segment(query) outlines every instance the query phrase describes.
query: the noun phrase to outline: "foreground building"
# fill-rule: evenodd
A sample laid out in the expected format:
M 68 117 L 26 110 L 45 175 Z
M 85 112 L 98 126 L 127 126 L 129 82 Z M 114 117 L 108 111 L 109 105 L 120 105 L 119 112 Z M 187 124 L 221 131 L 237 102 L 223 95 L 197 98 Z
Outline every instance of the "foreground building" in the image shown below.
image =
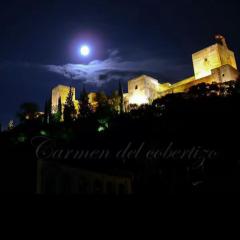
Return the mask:
M 95 171 L 91 171 L 87 170 L 77 167 L 71 167 L 67 164 L 38 160 L 37 179 L 37 194 L 49 194 L 60 195 L 64 194 L 79 195 L 79 194 L 88 195 L 97 194 L 128 195 L 133 193 L 133 177 L 132 173 L 119 171 L 115 170 L 110 172 Z

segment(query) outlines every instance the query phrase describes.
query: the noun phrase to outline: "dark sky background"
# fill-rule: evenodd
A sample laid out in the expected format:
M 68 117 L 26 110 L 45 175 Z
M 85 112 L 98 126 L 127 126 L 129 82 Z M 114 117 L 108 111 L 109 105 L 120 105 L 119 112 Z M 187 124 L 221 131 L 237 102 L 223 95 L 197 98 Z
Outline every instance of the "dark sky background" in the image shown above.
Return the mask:
M 240 41 L 239 28 L 239 10 L 238 1 L 227 1 L 203 0 L 199 1 L 185 0 L 180 1 L 140 0 L 117 1 L 113 0 L 88 0 L 84 1 L 44 0 L 38 1 L 18 0 L 1 1 L 0 14 L 0 120 L 4 125 L 11 119 L 16 119 L 16 113 L 21 103 L 28 101 L 37 102 L 42 109 L 45 101 L 50 95 L 51 88 L 58 84 L 64 84 L 76 86 L 79 92 L 84 83 L 89 91 L 104 90 L 108 93 L 117 87 L 119 79 L 123 80 L 125 91 L 127 86 L 127 80 L 140 74 L 145 73 L 157 78 L 161 82 L 174 82 L 193 75 L 191 57 L 192 53 L 214 43 L 214 34 L 219 33 L 225 35 L 230 48 L 234 51 L 239 62 Z M 86 58 L 81 57 L 78 52 L 79 47 L 86 42 L 91 48 L 91 55 Z

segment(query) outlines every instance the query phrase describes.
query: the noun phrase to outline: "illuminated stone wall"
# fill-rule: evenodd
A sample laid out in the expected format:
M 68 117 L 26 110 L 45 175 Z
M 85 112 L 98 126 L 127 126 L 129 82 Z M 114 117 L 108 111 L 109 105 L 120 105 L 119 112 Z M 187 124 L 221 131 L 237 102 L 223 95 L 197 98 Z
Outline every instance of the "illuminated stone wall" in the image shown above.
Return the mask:
M 186 84 L 195 80 L 195 77 L 193 76 L 188 78 L 178 82 L 172 85 L 171 84 L 171 88 L 176 88 L 182 85 Z
M 211 84 L 211 83 L 215 82 L 215 79 L 213 75 L 209 75 L 209 76 L 196 80 L 186 83 L 182 85 L 180 85 L 176 87 L 174 87 L 172 93 L 177 93 L 186 92 L 192 87 L 201 83 Z
M 128 85 L 129 89 L 129 93 L 124 95 L 126 100 L 130 104 L 138 104 L 136 105 L 149 104 L 154 100 L 165 96 L 168 94 L 187 92 L 191 87 L 203 83 L 210 84 L 214 82 L 220 83 L 238 79 L 239 73 L 235 68 L 229 65 L 225 65 L 211 70 L 209 75 L 196 80 L 194 76 L 191 77 L 176 83 L 172 85 L 168 83 L 163 84 L 157 83 L 155 79 L 152 82 L 152 78 L 146 76 L 142 76 L 138 78 L 129 81 Z
M 222 82 L 226 82 L 234 80 L 237 80 L 239 76 L 239 72 L 236 69 L 229 65 L 225 65 L 218 68 L 211 70 L 211 74 L 205 77 L 196 80 L 194 76 L 188 79 L 184 80 L 172 85 L 171 86 L 168 90 L 161 92 L 160 91 L 159 97 L 162 97 L 168 95 L 166 94 L 179 93 L 186 92 L 193 86 L 197 85 L 201 83 L 211 84 L 214 82 L 220 83 Z
M 236 69 L 229 65 L 224 65 L 219 68 L 215 69 L 212 70 L 210 75 L 200 79 L 191 81 L 187 83 L 180 85 L 172 85 L 174 86 L 170 89 L 172 94 L 173 93 L 187 92 L 192 86 L 197 85 L 201 83 L 211 84 L 215 82 L 218 83 L 226 82 L 234 80 L 237 80 L 239 76 L 239 72 Z
M 159 87 L 159 85 L 158 80 L 155 79 L 145 75 L 144 75 L 137 78 L 133 79 L 128 82 L 128 98 L 129 104 L 135 104 L 139 105 L 143 104 L 147 104 L 149 103 L 158 97 Z
M 162 83 L 164 84 L 159 83 L 158 89 L 158 93 L 161 92 L 163 92 L 171 88 L 172 85 L 169 83 Z
M 229 65 L 225 65 L 221 67 L 216 69 L 212 70 L 212 75 L 214 79 L 215 82 L 225 82 L 233 80 L 237 80 L 239 76 L 239 72 L 236 69 Z
M 194 72 L 195 75 L 191 77 L 178 82 L 172 85 L 169 83 L 164 83 L 162 84 L 158 83 L 158 80 L 152 78 L 144 75 L 129 81 L 128 84 L 128 93 L 125 97 L 129 104 L 135 104 L 139 105 L 151 103 L 154 99 L 160 98 L 168 94 L 186 92 L 193 86 L 201 83 L 205 83 L 210 84 L 214 82 L 225 82 L 238 79 L 239 73 L 237 70 L 237 66 L 234 53 L 230 50 L 224 45 L 218 43 L 211 46 L 193 54 L 192 57 Z
M 70 87 L 68 86 L 59 85 L 53 89 L 52 92 L 52 113 L 56 113 L 58 109 L 58 104 L 59 98 L 61 98 L 62 106 L 62 113 L 64 110 L 64 105 L 68 96 L 70 89 Z M 75 107 L 75 108 L 78 112 L 78 101 L 76 99 L 76 89 L 72 87 L 73 95 L 73 100 Z
M 223 46 L 219 44 L 215 44 L 198 52 L 193 54 L 192 57 L 195 76 L 195 79 L 200 79 L 207 76 L 211 75 L 213 69 L 215 69 L 227 64 L 231 66 L 236 69 L 237 69 L 235 57 L 233 52 L 228 49 L 228 48 Z
M 98 106 L 97 98 L 97 94 L 93 92 L 88 94 L 88 99 L 89 103 L 93 109 L 95 112 Z
M 185 79 L 176 83 L 172 85 L 169 85 L 169 87 L 163 91 L 160 91 L 158 95 L 159 98 L 166 96 L 168 94 L 176 93 L 185 92 L 187 87 L 186 86 L 191 83 L 194 82 L 195 82 L 195 78 L 193 75 L 192 77 Z
M 233 52 L 225 47 L 221 45 L 218 44 L 219 53 L 221 60 L 221 66 L 225 65 L 229 65 L 233 67 L 235 69 L 237 69 L 237 66 L 234 52 Z

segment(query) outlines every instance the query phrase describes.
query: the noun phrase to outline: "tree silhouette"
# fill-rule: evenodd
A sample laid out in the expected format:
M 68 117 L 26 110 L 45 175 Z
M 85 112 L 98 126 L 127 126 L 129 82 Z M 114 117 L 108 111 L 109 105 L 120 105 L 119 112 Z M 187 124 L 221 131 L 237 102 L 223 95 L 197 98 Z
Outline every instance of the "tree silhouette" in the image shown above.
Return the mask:
M 235 81 L 230 81 L 228 82 L 227 83 L 227 95 L 234 95 L 236 91 L 237 82 Z
M 70 88 L 69 93 L 67 97 L 66 102 L 64 105 L 64 121 L 67 123 L 69 123 L 73 121 L 76 117 L 77 112 L 74 105 L 73 98 L 73 91 L 71 87 Z
M 93 110 L 89 102 L 89 99 L 88 94 L 85 88 L 84 86 L 80 96 L 79 107 L 80 118 L 88 118 L 93 112 Z
M 118 95 L 120 99 L 119 106 L 120 110 L 120 114 L 121 114 L 125 111 L 124 106 L 124 101 L 123 90 L 122 85 L 120 80 L 119 83 Z
M 164 102 L 163 98 L 157 98 L 159 99 L 155 99 L 152 103 L 152 107 L 153 106 L 158 109 L 159 108 L 163 108 L 164 106 Z
M 29 102 L 25 102 L 27 103 L 23 103 L 20 107 L 20 112 L 17 114 L 20 121 L 23 122 L 29 121 L 36 120 L 38 116 L 39 108 L 37 104 L 35 103 Z
M 194 97 L 205 97 L 207 96 L 209 91 L 210 85 L 205 83 L 201 83 L 199 84 L 194 86 L 190 88 L 188 93 Z
M 113 110 L 110 104 L 109 105 L 109 101 L 107 97 L 104 92 L 98 92 L 96 97 L 97 103 L 98 101 L 98 106 L 96 112 L 97 116 L 100 117 L 107 117 L 112 116 L 113 112 Z
M 240 76 L 237 81 L 235 83 L 235 87 L 234 94 L 236 95 L 240 95 Z
M 62 119 L 63 114 L 62 113 L 62 104 L 61 97 L 59 97 L 58 102 L 57 111 L 54 115 L 54 121 L 56 122 L 60 122 Z
M 209 88 L 210 94 L 213 95 L 217 96 L 220 95 L 220 88 L 219 84 L 214 82 L 214 83 L 211 84 Z
M 52 116 L 51 107 L 51 100 L 52 99 L 48 100 L 45 102 L 44 113 L 44 124 L 49 124 L 51 120 Z
M 59 97 L 58 102 L 58 112 L 60 116 L 61 119 L 62 116 L 62 104 L 61 97 Z
M 117 113 L 121 112 L 121 100 L 119 94 L 119 92 L 117 91 L 113 91 L 111 96 L 110 99 L 110 104 L 113 111 Z

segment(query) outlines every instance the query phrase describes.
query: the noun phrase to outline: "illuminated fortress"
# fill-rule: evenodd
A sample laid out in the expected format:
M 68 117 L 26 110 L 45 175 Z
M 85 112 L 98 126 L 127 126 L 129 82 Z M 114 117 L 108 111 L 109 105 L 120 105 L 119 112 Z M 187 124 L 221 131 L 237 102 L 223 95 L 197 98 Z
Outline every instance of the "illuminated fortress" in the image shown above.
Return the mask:
M 217 35 L 216 38 L 217 43 L 211 46 L 197 52 L 192 55 L 192 59 L 194 72 L 194 76 L 185 79 L 174 84 L 166 83 L 159 83 L 159 81 L 149 76 L 144 75 L 128 81 L 128 93 L 124 93 L 124 99 L 125 105 L 135 105 L 150 104 L 154 100 L 162 97 L 168 94 L 186 92 L 193 86 L 202 83 L 212 84 L 213 82 L 221 83 L 238 79 L 239 75 L 235 58 L 234 52 L 228 49 L 225 38 L 221 35 Z M 60 85 L 52 90 L 52 111 L 56 113 L 59 98 L 61 98 L 63 103 L 65 103 L 70 87 Z M 90 93 L 89 98 L 90 104 L 96 105 L 96 93 Z M 77 102 L 75 96 L 75 89 L 73 88 L 75 106 L 77 107 Z
M 51 100 L 52 108 L 52 112 L 53 114 L 57 113 L 58 109 L 59 99 L 61 99 L 62 107 L 62 113 L 64 110 L 64 104 L 65 104 L 71 88 L 73 94 L 73 99 L 74 105 L 76 110 L 78 110 L 78 101 L 76 99 L 76 89 L 72 87 L 72 88 L 68 87 L 70 86 L 59 85 L 52 89 L 52 96 Z
M 233 80 L 237 80 L 239 76 L 239 71 L 238 73 L 234 52 L 228 49 L 225 38 L 220 35 L 216 36 L 217 43 L 211 46 L 197 52 L 192 55 L 192 59 L 194 71 L 194 76 L 188 78 L 174 84 L 166 83 L 159 83 L 157 80 L 145 75 L 139 77 L 131 80 L 128 83 L 128 93 L 124 95 L 125 101 L 129 104 L 135 104 L 139 105 L 151 103 L 154 99 L 160 98 L 168 94 L 186 92 L 193 86 L 202 83 L 206 83 L 210 84 L 215 82 L 217 83 L 221 83 Z

